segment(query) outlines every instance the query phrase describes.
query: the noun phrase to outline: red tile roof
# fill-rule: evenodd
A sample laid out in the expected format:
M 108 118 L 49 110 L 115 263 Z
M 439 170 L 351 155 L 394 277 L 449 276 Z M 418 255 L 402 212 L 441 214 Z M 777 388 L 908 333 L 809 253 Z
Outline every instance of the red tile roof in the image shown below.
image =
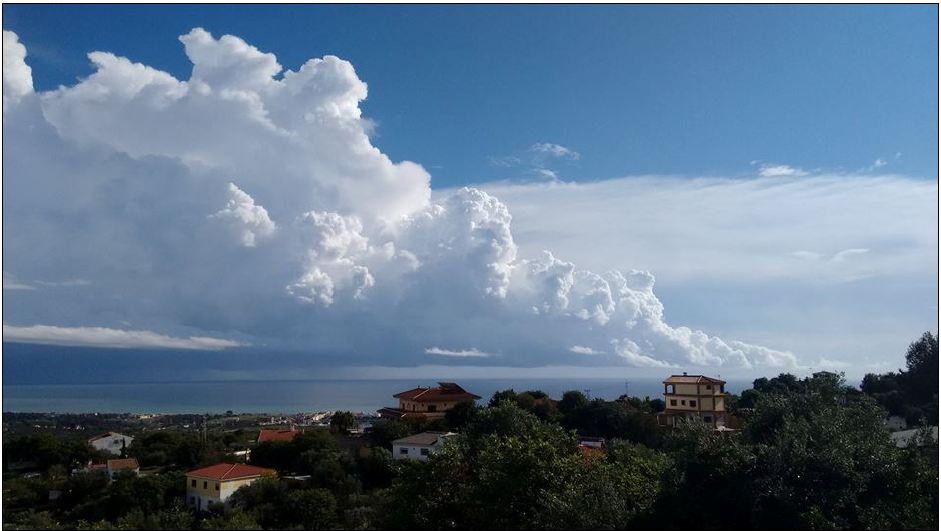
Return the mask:
M 293 429 L 287 430 L 270 430 L 262 429 L 259 433 L 257 440 L 258 443 L 269 441 L 277 441 L 290 442 L 301 432 Z
M 263 475 L 276 474 L 275 470 L 250 465 L 242 464 L 222 463 L 187 472 L 185 475 L 216 480 L 230 480 L 254 477 Z
M 139 468 L 139 464 L 136 458 L 127 458 L 125 459 L 112 459 L 107 461 L 107 468 L 110 470 L 133 470 Z
M 700 375 L 688 375 L 684 374 L 682 375 L 672 375 L 662 382 L 665 384 L 673 383 L 674 384 L 688 384 L 711 383 L 722 384 L 727 383 L 723 380 Z
M 482 397 L 468 392 L 455 383 L 449 382 L 439 382 L 439 386 L 435 388 L 427 387 L 420 387 L 393 395 L 394 398 L 410 400 L 421 402 L 444 402 L 474 400 L 480 399 Z

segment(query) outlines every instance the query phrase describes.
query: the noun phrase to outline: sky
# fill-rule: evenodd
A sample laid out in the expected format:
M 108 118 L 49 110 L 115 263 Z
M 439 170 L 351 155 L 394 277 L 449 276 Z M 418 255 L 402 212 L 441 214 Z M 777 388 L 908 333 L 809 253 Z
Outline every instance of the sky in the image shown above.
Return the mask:
M 205 377 L 279 375 L 272 362 L 291 375 L 350 375 L 359 367 L 421 367 L 433 373 L 560 366 L 559 373 L 611 374 L 610 370 L 761 374 L 829 369 L 853 375 L 902 367 L 906 345 L 938 323 L 938 6 L 47 6 L 5 5 L 4 10 L 4 331 L 6 372 L 26 381 L 129 355 L 135 362 L 115 379 L 160 368 Z M 200 366 L 180 362 L 198 351 Z

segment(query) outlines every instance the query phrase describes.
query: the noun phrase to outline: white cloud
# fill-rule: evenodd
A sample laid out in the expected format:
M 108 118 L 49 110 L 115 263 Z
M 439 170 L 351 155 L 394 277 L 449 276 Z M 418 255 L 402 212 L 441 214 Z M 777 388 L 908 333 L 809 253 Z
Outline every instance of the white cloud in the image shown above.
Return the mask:
M 792 177 L 809 175 L 808 171 L 786 165 L 780 164 L 762 164 L 759 169 L 759 175 L 762 177 Z
M 270 218 L 265 208 L 255 203 L 252 197 L 240 189 L 233 183 L 229 183 L 228 188 L 229 198 L 225 208 L 209 216 L 224 221 L 234 228 L 238 233 L 241 244 L 246 247 L 254 247 L 257 240 L 269 237 L 276 231 L 276 225 Z
M 32 76 L 31 68 L 26 64 L 25 60 L 27 53 L 25 46 L 19 42 L 18 36 L 14 32 L 3 30 L 2 34 L 3 62 L 2 72 L 3 78 L 2 88 L 3 96 L 3 109 L 6 110 L 8 103 L 12 104 L 33 91 Z
M 450 350 L 437 347 L 425 348 L 425 354 L 459 358 L 485 358 L 493 356 L 492 354 L 486 352 L 482 352 L 474 348 L 462 350 Z
M 3 341 L 56 345 L 113 348 L 157 348 L 199 350 L 219 350 L 243 346 L 235 341 L 210 337 L 197 336 L 185 337 L 173 337 L 144 330 L 126 330 L 98 327 L 65 327 L 40 325 L 22 326 L 14 326 L 3 324 Z
M 23 283 L 17 280 L 15 276 L 5 271 L 3 273 L 3 290 L 34 290 L 35 286 Z
M 594 355 L 602 355 L 607 352 L 594 349 L 589 347 L 576 345 L 569 348 L 569 351 L 576 354 L 593 356 Z
M 875 160 L 872 166 L 872 168 L 877 169 L 887 165 L 888 164 L 886 160 L 880 157 Z
M 566 158 L 576 160 L 580 158 L 580 154 L 577 152 L 559 144 L 547 143 L 536 143 L 530 147 L 530 150 L 537 153 L 559 158 Z
M 639 248 L 686 253 L 666 228 L 676 226 L 702 255 L 684 256 L 684 270 L 709 270 L 745 251 L 775 247 L 767 262 L 784 276 L 794 267 L 780 259 L 789 249 L 833 247 L 775 240 L 777 226 L 818 236 L 827 232 L 787 210 L 783 219 L 768 198 L 815 195 L 790 178 L 752 182 L 652 180 L 635 190 L 636 180 L 573 186 L 551 183 L 514 188 L 447 190 L 432 200 L 429 174 L 415 162 L 393 162 L 372 144 L 359 105 L 368 91 L 351 64 L 333 56 L 309 60 L 297 70 L 283 72 L 276 58 L 230 35 L 217 39 L 197 28 L 181 38 L 194 70 L 187 81 L 103 51 L 88 54 L 96 71 L 76 84 L 15 102 L 5 111 L 5 227 L 4 250 L 12 271 L 31 271 L 38 279 L 86 278 L 96 290 L 59 290 L 54 299 L 10 292 L 8 323 L 26 329 L 30 323 L 113 323 L 121 319 L 180 337 L 198 329 L 210 336 L 245 337 L 268 348 L 345 355 L 349 360 L 417 363 L 427 345 L 475 345 L 475 349 L 436 353 L 501 353 L 500 359 L 520 366 L 570 361 L 569 345 L 611 345 L 625 365 L 661 368 L 678 366 L 783 367 L 795 365 L 793 353 L 720 337 L 670 323 L 646 265 L 635 261 Z M 591 252 L 558 251 L 566 245 L 541 245 L 539 229 L 572 235 Z M 528 155 L 573 160 L 576 152 L 546 143 Z M 735 209 L 744 196 L 767 210 L 748 209 L 753 218 L 741 222 Z M 723 241 L 710 240 L 703 227 L 724 226 Z M 220 235 L 220 226 L 234 230 L 240 246 Z M 729 238 L 728 226 L 739 224 L 744 239 Z M 844 248 L 876 248 L 868 242 L 846 241 Z M 732 266 L 736 274 L 753 264 Z

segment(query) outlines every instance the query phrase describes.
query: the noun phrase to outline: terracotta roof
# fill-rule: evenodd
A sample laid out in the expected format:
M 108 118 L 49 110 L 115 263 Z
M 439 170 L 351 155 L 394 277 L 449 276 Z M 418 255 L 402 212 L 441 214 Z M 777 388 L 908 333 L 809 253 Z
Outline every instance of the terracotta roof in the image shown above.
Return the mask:
M 450 437 L 456 435 L 455 433 L 447 432 L 439 432 L 429 431 L 394 440 L 393 444 L 421 446 L 432 446 L 438 443 L 439 439 Z
M 287 430 L 270 430 L 262 429 L 259 433 L 257 440 L 258 443 L 269 441 L 277 441 L 290 442 L 301 432 L 293 429 Z
M 418 387 L 414 389 L 395 394 L 392 397 L 420 402 L 436 402 L 455 401 L 476 400 L 482 397 L 468 392 L 455 383 L 449 382 L 439 382 L 439 386 L 434 388 L 428 387 Z
M 185 475 L 216 480 L 229 480 L 253 477 L 270 474 L 276 474 L 275 470 L 250 465 L 225 463 L 221 463 L 187 472 Z
M 127 458 L 125 459 L 112 459 L 107 461 L 107 468 L 110 470 L 131 470 L 139 468 L 139 464 L 136 458 Z
M 694 384 L 709 383 L 722 384 L 727 383 L 723 380 L 709 377 L 702 375 L 672 375 L 662 382 L 665 384 Z
M 587 459 L 592 458 L 596 458 L 604 456 L 605 453 L 603 449 L 585 446 L 586 445 L 579 445 L 578 449 L 583 456 Z

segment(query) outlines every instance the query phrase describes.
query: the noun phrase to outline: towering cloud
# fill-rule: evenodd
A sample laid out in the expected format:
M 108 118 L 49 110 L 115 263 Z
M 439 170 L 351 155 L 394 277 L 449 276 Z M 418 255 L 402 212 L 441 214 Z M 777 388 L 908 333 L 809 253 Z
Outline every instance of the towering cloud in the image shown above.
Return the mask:
M 371 144 L 359 105 L 368 91 L 350 63 L 332 56 L 307 61 L 297 71 L 284 70 L 273 54 L 261 52 L 233 35 L 217 39 L 199 28 L 180 38 L 194 67 L 187 81 L 107 52 L 89 53 L 95 72 L 75 85 L 33 94 L 24 50 L 13 33 L 4 32 L 4 109 L 4 170 L 8 209 L 4 227 L 5 274 L 23 284 L 62 278 L 88 279 L 84 291 L 8 290 L 7 324 L 14 330 L 30 330 L 19 337 L 41 342 L 42 331 L 55 331 L 54 343 L 77 335 L 67 330 L 128 329 L 120 344 L 137 337 L 195 337 L 214 348 L 249 344 L 258 349 L 287 349 L 346 356 L 349 360 L 407 364 L 426 362 L 430 354 L 468 364 L 479 358 L 517 365 L 604 360 L 649 367 L 793 365 L 794 355 L 667 325 L 652 274 L 642 271 L 589 272 L 549 252 L 521 257 L 511 229 L 512 214 L 498 198 L 475 188 L 458 189 L 433 202 L 429 175 L 418 163 L 392 161 Z M 564 156 L 563 147 L 544 143 L 540 149 Z

